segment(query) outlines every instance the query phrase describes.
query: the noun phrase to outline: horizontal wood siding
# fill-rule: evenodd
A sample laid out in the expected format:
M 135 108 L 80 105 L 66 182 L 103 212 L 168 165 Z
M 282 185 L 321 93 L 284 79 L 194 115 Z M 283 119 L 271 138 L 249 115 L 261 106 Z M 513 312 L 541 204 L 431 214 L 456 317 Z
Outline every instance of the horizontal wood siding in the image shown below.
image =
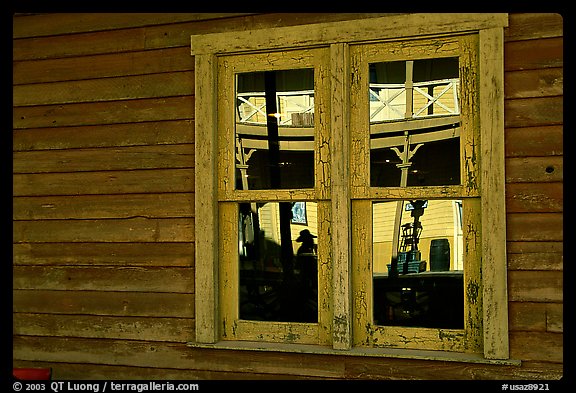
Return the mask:
M 60 14 L 18 15 L 14 16 L 13 44 L 13 300 L 14 366 L 52 367 L 54 379 L 399 379 L 548 379 L 562 376 L 563 178 L 563 56 L 562 17 L 548 14 L 512 14 L 505 35 L 506 184 L 511 357 L 523 360 L 522 367 L 413 360 L 268 352 L 192 349 L 184 344 L 194 338 L 194 57 L 190 56 L 190 35 L 382 16 L 384 14 L 284 14 Z
M 563 55 L 562 16 L 554 14 L 511 14 L 505 38 L 505 128 L 507 233 L 510 351 L 512 358 L 523 359 L 524 363 L 535 361 L 545 369 L 552 370 L 563 362 L 563 112 Z
M 47 360 L 54 371 L 54 377 L 81 379 L 97 376 L 81 370 L 85 364 L 100 364 L 106 368 L 110 361 L 98 356 L 108 340 L 118 340 L 128 352 L 133 341 L 142 340 L 160 348 L 178 343 L 182 347 L 195 336 L 194 306 L 194 59 L 190 56 L 188 32 L 179 23 L 208 23 L 198 14 L 177 15 L 115 14 L 105 17 L 101 14 L 15 16 L 13 114 L 13 242 L 13 324 L 15 352 L 31 348 L 18 340 L 73 342 L 88 355 L 85 359 L 58 360 L 53 350 L 41 351 L 32 360 Z M 30 358 L 22 354 L 14 356 L 15 365 L 25 365 Z M 164 33 L 181 40 L 163 40 Z

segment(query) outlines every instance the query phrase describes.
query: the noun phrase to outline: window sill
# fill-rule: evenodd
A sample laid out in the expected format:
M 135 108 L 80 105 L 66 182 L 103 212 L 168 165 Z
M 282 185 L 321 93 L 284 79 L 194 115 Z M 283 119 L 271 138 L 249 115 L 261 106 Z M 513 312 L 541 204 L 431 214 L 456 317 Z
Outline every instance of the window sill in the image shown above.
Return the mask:
M 488 359 L 484 358 L 479 354 L 461 353 L 444 351 L 439 351 L 385 348 L 366 348 L 358 347 L 347 350 L 338 350 L 323 346 L 299 344 L 271 343 L 240 341 L 221 341 L 216 343 L 211 344 L 192 342 L 187 343 L 187 347 L 198 348 L 232 350 L 261 351 L 266 352 L 277 352 L 324 355 L 357 356 L 391 358 L 421 360 L 444 361 L 468 363 L 515 366 L 520 366 L 522 361 L 513 359 Z

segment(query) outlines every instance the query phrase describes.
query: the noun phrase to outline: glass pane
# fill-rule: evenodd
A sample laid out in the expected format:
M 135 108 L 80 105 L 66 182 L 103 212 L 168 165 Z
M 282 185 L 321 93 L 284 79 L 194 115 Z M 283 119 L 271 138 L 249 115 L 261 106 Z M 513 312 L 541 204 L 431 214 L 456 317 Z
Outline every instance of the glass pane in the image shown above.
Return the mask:
M 462 236 L 462 200 L 416 200 L 409 201 L 373 202 L 373 313 L 374 323 L 378 325 L 446 328 L 464 328 L 463 260 L 464 256 Z
M 371 187 L 382 187 L 452 185 L 460 184 L 460 132 L 459 71 L 458 58 L 443 58 L 422 60 L 373 63 L 369 65 L 370 75 L 369 91 L 370 101 L 370 169 Z
M 314 69 L 309 69 L 241 73 L 236 76 L 236 124 L 235 128 L 236 154 L 236 190 L 257 189 L 294 189 L 314 187 Z
M 239 308 L 240 319 L 251 320 L 296 322 L 318 322 L 318 298 L 317 207 L 316 202 L 269 202 L 267 203 L 243 203 L 239 205 L 239 237 L 238 241 L 240 284 Z

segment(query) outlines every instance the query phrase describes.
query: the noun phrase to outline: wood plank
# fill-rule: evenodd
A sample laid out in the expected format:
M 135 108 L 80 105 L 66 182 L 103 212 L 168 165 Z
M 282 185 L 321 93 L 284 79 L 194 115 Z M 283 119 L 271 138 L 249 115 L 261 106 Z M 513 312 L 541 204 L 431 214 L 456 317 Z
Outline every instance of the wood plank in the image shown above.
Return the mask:
M 505 43 L 505 58 L 504 65 L 506 71 L 563 67 L 563 37 L 556 37 L 556 38 L 516 41 Z
M 547 305 L 546 316 L 546 331 L 556 333 L 563 333 L 564 329 L 563 328 L 563 323 L 564 317 L 563 319 L 564 309 L 563 304 L 553 303 Z
M 93 339 L 49 337 L 15 336 L 13 341 L 14 359 L 21 360 L 80 363 L 89 363 L 160 368 L 186 369 L 193 373 L 198 370 L 260 374 L 278 374 L 303 376 L 334 377 L 344 375 L 344 363 L 335 359 L 330 355 L 310 355 L 295 353 L 248 351 L 227 351 L 216 349 L 193 349 L 181 344 L 130 340 Z
M 126 170 L 137 169 L 184 168 L 194 168 L 194 144 L 180 144 L 175 145 L 138 146 L 60 150 L 49 150 L 13 153 L 13 173 L 41 173 Z
M 15 367 L 51 367 L 53 380 L 122 380 L 130 380 L 134 381 L 141 380 L 187 381 L 193 385 L 195 380 L 205 381 L 252 380 L 305 380 L 332 379 L 330 378 L 310 377 L 291 375 L 267 373 L 247 373 L 226 371 L 226 372 L 206 370 L 194 370 L 163 368 L 120 366 L 112 366 L 100 364 L 85 364 L 26 361 L 17 360 L 13 363 Z M 229 383 L 225 382 L 223 386 Z
M 557 96 L 553 97 L 546 97 L 505 100 L 505 109 L 506 113 L 505 122 L 505 127 L 527 127 L 563 124 L 563 96 Z
M 533 331 L 557 333 L 563 333 L 563 304 L 559 303 L 545 303 L 523 302 L 510 302 L 510 327 L 511 331 Z
M 72 81 L 17 85 L 13 86 L 13 105 L 17 107 L 24 106 L 45 105 L 123 100 L 133 100 L 147 98 L 186 96 L 194 95 L 194 73 L 185 71 L 183 72 L 170 72 L 142 75 L 91 79 L 76 81 Z
M 13 244 L 13 265 L 70 265 L 79 266 L 83 265 L 100 266 L 147 266 L 186 267 L 194 266 L 194 243 L 159 243 L 92 243 L 87 247 L 85 243 L 29 243 Z
M 105 102 L 52 105 L 25 107 L 16 107 L 13 111 L 13 125 L 14 129 L 92 125 L 122 123 L 131 123 L 166 120 L 181 120 L 194 118 L 194 99 L 191 95 L 181 97 L 157 98 Z
M 330 100 L 332 109 L 330 146 L 331 170 L 331 178 L 330 182 L 332 199 L 331 204 L 331 234 L 330 245 L 333 264 L 332 278 L 333 304 L 332 336 L 331 340 L 334 349 L 346 350 L 351 348 L 353 340 L 352 331 L 353 318 L 352 305 L 351 253 L 352 247 L 350 240 L 351 211 L 350 200 L 350 188 L 348 166 L 350 156 L 349 129 L 349 96 L 350 92 L 349 67 L 349 49 L 347 44 L 335 44 L 330 46 L 331 82 Z
M 194 72 L 194 60 L 188 47 L 177 47 L 144 51 L 106 54 L 56 59 L 32 60 L 17 61 L 13 62 L 13 84 L 15 85 L 101 78 L 183 71 Z
M 515 157 L 506 159 L 506 183 L 551 183 L 563 181 L 563 156 L 549 156 L 547 157 Z
M 88 290 L 92 291 L 149 292 L 194 293 L 194 269 L 188 268 L 144 267 L 74 267 L 36 266 L 14 266 L 13 271 L 13 289 L 79 291 Z
M 509 331 L 521 331 L 542 332 L 546 331 L 546 312 L 548 305 L 547 303 L 523 302 L 509 302 Z
M 543 126 L 531 127 L 509 128 L 505 129 L 505 141 L 506 157 L 546 156 L 553 155 L 563 155 L 563 126 L 557 125 L 555 126 Z
M 563 243 L 559 242 L 508 242 L 507 247 L 508 266 L 509 270 L 554 270 L 563 271 Z
M 527 302 L 556 302 L 561 303 L 563 300 L 563 273 L 560 271 L 509 271 L 508 275 L 509 297 L 510 301 Z
M 522 242 L 517 241 L 513 242 L 507 242 L 508 255 L 515 254 L 547 253 L 560 253 L 560 254 L 564 251 L 563 242 Z
M 190 193 L 194 191 L 194 171 L 187 169 L 160 169 L 156 170 L 120 171 L 109 171 L 78 173 L 28 174 L 13 174 L 13 196 L 79 195 L 108 194 L 153 193 L 185 192 Z
M 506 218 L 507 226 L 507 241 L 563 241 L 563 213 L 509 213 Z
M 542 361 L 563 363 L 563 335 L 557 333 L 537 332 L 511 332 L 510 337 L 510 355 L 514 358 L 520 358 L 529 361 Z
M 12 133 L 13 151 L 20 151 L 81 148 L 110 147 L 177 144 L 194 143 L 194 121 L 186 120 L 151 121 L 140 123 L 117 124 L 47 128 L 18 129 Z
M 510 71 L 505 73 L 505 99 L 543 97 L 563 95 L 563 68 L 546 68 L 546 69 L 515 71 Z
M 190 318 L 168 318 L 121 316 L 68 315 L 62 314 L 13 313 L 13 333 L 17 335 L 23 335 L 57 337 L 68 337 L 101 338 L 135 340 L 145 337 L 151 341 L 176 342 L 184 343 L 194 337 L 194 320 Z
M 252 13 L 61 13 L 53 14 L 22 16 L 13 18 L 13 38 L 19 38 L 45 36 L 120 29 L 154 25 L 235 17 L 239 16 L 252 15 Z
M 117 195 L 100 195 L 41 197 L 16 197 L 12 198 L 13 220 L 75 219 L 124 218 L 139 216 L 150 218 L 170 218 L 193 217 L 194 213 L 194 193 L 169 193 L 167 194 L 139 194 Z
M 55 58 L 133 51 L 140 51 L 148 49 L 156 49 L 160 46 L 150 43 L 147 33 L 160 29 L 167 31 L 173 31 L 175 27 L 156 26 L 147 28 L 145 27 L 97 32 L 82 33 L 66 35 L 43 37 L 17 39 L 13 41 L 13 60 L 18 61 L 25 60 Z M 166 38 L 161 47 L 171 47 L 184 46 L 184 42 L 169 42 Z
M 136 292 L 122 292 L 75 290 L 21 290 L 15 289 L 13 293 L 13 311 L 24 313 L 47 313 L 54 314 L 127 316 L 194 318 L 194 295 L 187 293 Z
M 411 381 L 422 380 L 432 381 L 437 380 L 449 380 L 453 381 L 464 380 L 516 380 L 545 379 L 543 380 L 559 379 L 562 375 L 562 368 L 555 364 L 527 365 L 523 362 L 522 367 L 497 365 L 483 365 L 455 362 L 420 361 L 396 359 L 362 358 L 351 358 L 346 359 L 346 379 L 356 379 L 378 381 L 393 381 L 404 380 L 403 385 L 409 385 Z M 458 386 L 458 381 L 453 383 Z
M 563 183 L 559 182 L 557 183 L 511 183 L 506 185 L 506 211 L 509 213 L 536 212 L 563 212 Z
M 13 242 L 18 243 L 51 242 L 163 242 L 194 242 L 194 219 L 188 218 L 154 219 L 141 217 L 126 219 L 86 220 L 53 220 L 31 221 L 13 221 Z
M 511 13 L 509 16 L 509 25 L 505 32 L 505 41 L 513 41 L 533 39 L 557 37 L 563 36 L 563 15 L 556 13 Z

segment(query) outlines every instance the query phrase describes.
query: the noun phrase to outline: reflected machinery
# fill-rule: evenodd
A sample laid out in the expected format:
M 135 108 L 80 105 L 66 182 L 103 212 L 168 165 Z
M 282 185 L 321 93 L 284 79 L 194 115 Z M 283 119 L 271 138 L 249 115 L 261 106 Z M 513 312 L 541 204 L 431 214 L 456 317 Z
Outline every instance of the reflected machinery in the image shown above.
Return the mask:
M 426 269 L 426 262 L 421 260 L 421 253 L 418 247 L 420 236 L 422 232 L 422 225 L 419 219 L 424 214 L 424 210 L 428 205 L 428 200 L 415 200 L 407 203 L 406 210 L 411 212 L 411 216 L 414 220 L 401 226 L 402 233 L 401 236 L 401 242 L 397 256 L 397 268 L 393 267 L 394 260 L 391 265 L 388 265 L 389 273 L 395 271 L 399 274 L 415 273 L 425 271 Z

